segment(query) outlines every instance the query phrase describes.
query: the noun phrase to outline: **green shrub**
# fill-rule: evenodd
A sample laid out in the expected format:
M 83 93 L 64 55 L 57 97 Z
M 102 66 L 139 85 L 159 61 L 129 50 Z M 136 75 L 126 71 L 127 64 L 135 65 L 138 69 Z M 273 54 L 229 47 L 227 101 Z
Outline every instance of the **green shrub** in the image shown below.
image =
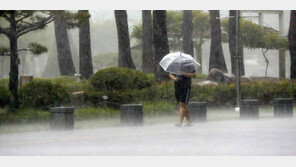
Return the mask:
M 9 89 L 3 86 L 0 86 L 0 107 L 3 107 L 9 104 L 10 99 L 11 95 L 10 91 L 8 90 Z
M 0 79 L 0 86 L 2 86 L 8 88 L 9 86 L 9 79 Z
M 139 71 L 126 68 L 120 68 L 112 67 L 106 69 L 100 70 L 94 74 L 91 78 L 91 83 L 96 89 L 101 91 L 110 90 L 124 90 L 131 89 L 129 90 L 136 89 L 142 89 L 151 86 L 154 80 L 152 80 L 150 76 L 149 78 L 146 74 Z
M 22 87 L 19 91 L 19 95 L 21 104 L 26 107 L 41 108 L 46 108 L 51 106 L 55 106 L 67 103 L 70 99 L 70 95 L 66 87 L 59 84 L 58 83 L 54 83 L 48 80 L 35 80 L 29 83 L 28 83 Z

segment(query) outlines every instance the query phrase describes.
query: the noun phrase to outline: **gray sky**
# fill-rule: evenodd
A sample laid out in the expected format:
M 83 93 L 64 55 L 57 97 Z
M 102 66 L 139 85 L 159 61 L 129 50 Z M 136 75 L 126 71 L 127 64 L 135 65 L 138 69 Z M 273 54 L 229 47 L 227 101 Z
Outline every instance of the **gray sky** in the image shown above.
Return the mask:
M 111 19 L 114 19 L 114 11 L 112 10 L 91 10 L 90 12 L 92 16 L 92 21 L 95 22 L 99 22 Z M 279 24 L 278 15 L 272 14 L 264 14 L 263 18 L 264 20 L 264 25 L 269 26 L 277 30 L 278 30 Z M 141 20 L 141 10 L 127 10 L 130 27 L 131 26 L 140 22 Z M 285 10 L 284 13 L 284 25 L 285 33 L 287 34 L 288 32 L 290 15 L 290 11 L 289 10 Z M 221 17 L 227 17 L 228 15 L 228 10 L 221 10 Z M 246 13 L 242 15 L 245 16 L 256 16 L 256 14 Z M 257 18 L 253 18 L 252 20 L 257 23 L 258 23 L 258 19 Z

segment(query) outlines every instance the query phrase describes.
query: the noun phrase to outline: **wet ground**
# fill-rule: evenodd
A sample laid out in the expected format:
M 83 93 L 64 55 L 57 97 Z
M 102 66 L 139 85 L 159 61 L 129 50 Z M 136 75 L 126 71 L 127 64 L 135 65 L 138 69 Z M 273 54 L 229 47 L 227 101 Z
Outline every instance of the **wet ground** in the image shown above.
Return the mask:
M 164 123 L 152 125 L 145 125 L 142 127 L 111 127 L 87 129 L 76 129 L 72 131 L 41 131 L 18 133 L 4 134 L 0 133 L 0 155 L 292 155 L 296 155 L 296 118 L 283 118 L 279 119 L 269 118 L 255 120 L 233 120 L 211 121 L 195 124 L 191 127 L 175 128 L 172 123 Z

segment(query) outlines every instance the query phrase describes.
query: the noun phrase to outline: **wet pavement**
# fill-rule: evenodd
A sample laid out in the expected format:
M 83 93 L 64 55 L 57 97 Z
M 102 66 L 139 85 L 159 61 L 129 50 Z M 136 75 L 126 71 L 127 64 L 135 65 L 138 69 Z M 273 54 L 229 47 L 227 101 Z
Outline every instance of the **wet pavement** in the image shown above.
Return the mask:
M 156 125 L 145 125 L 142 127 L 118 127 L 90 129 L 81 129 L 70 131 L 46 131 L 3 134 L 0 135 L 0 155 L 136 155 L 232 155 L 296 155 L 296 118 L 290 118 L 275 119 L 271 118 L 264 118 L 266 119 L 252 120 L 211 121 L 204 123 L 198 123 L 191 127 L 184 127 L 180 128 L 174 127 L 174 123 L 168 123 Z

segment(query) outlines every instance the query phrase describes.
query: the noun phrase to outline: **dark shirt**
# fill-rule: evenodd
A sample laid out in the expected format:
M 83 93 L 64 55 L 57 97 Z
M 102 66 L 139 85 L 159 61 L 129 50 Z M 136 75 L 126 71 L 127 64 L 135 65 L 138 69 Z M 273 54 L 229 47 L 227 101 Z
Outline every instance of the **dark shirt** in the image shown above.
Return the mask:
M 191 87 L 191 78 L 181 75 L 173 74 L 177 79 L 178 77 L 178 81 L 177 82 L 175 81 L 174 83 L 176 89 L 176 87 L 179 88 L 190 89 Z

